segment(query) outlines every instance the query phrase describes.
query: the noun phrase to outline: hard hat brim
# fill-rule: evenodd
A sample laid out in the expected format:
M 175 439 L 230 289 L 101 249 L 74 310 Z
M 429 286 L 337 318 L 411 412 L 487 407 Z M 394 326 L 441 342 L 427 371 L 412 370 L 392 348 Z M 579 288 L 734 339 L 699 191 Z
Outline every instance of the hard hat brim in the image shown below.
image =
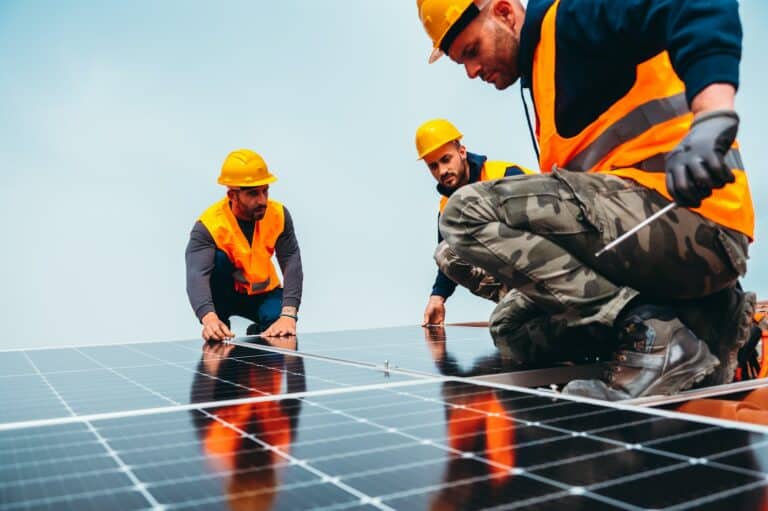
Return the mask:
M 430 64 L 432 64 L 446 54 L 439 48 L 434 48 L 432 52 L 429 57 L 428 62 Z
M 225 186 L 234 188 L 247 187 L 253 187 L 266 185 L 277 181 L 277 177 L 273 174 L 269 174 L 268 176 L 262 179 L 256 180 L 229 180 L 218 178 L 218 184 Z

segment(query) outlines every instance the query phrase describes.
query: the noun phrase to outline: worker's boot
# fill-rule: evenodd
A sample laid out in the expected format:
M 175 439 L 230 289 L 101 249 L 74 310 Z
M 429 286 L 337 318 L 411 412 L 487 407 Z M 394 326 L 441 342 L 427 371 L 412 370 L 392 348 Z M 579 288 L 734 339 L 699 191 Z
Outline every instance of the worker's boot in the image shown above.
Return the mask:
M 721 365 L 710 375 L 703 380 L 701 386 L 706 386 L 730 383 L 733 379 L 738 362 L 739 351 L 749 339 L 756 305 L 756 295 L 751 292 L 744 292 L 738 284 L 707 297 L 691 302 L 678 308 L 678 315 L 698 337 L 706 342 L 711 352 L 717 356 Z
M 705 343 L 701 341 L 667 308 L 645 305 L 631 309 L 618 323 L 619 339 L 623 349 L 617 352 L 607 376 L 607 384 L 600 380 L 573 380 L 562 391 L 566 394 L 613 401 L 657 394 L 674 394 L 689 387 L 709 374 L 718 366 L 719 362 L 710 352 Z

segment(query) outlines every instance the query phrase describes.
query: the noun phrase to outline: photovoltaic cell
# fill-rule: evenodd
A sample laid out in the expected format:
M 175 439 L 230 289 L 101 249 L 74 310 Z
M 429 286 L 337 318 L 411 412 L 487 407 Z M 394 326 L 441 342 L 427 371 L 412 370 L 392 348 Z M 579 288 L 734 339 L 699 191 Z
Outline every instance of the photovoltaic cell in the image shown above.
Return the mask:
M 458 376 L 473 376 L 510 371 L 515 367 L 502 359 L 494 346 L 487 329 L 467 327 L 450 326 L 443 329 L 412 327 L 399 327 L 375 330 L 366 330 L 301 334 L 298 351 L 347 360 L 352 360 L 381 366 L 386 361 L 393 367 L 437 375 Z
M 158 343 L 0 353 L 0 363 L 7 366 L 19 361 L 22 366 L 14 373 L 0 376 L 0 422 L 11 422 L 154 408 L 184 403 L 246 398 L 259 395 L 314 391 L 404 381 L 411 377 L 310 358 L 227 344 L 201 350 L 200 342 L 181 342 Z M 64 400 L 71 410 L 61 405 Z
M 17 368 L 0 375 L 2 390 L 28 391 L 35 401 L 8 411 L 14 402 L 3 393 L 0 398 L 5 424 L 0 424 L 0 510 L 35 509 L 535 509 L 762 509 L 768 502 L 768 432 L 689 420 L 675 413 L 652 414 L 643 409 L 572 401 L 554 394 L 494 387 L 454 377 L 456 370 L 441 372 L 439 361 L 453 359 L 459 375 L 477 372 L 490 345 L 473 347 L 471 337 L 437 346 L 425 344 L 410 351 L 398 339 L 411 328 L 370 332 L 368 340 L 343 332 L 335 358 L 357 338 L 375 347 L 359 362 L 379 365 L 385 360 L 417 369 L 433 365 L 437 378 L 426 379 L 325 358 L 319 339 L 333 345 L 333 335 L 313 337 L 319 344 L 299 340 L 298 352 L 275 352 L 273 346 L 207 346 L 185 341 L 62 350 L 0 353 L 0 366 Z M 58 403 L 47 425 L 33 426 L 7 417 L 32 417 L 41 403 Z M 143 406 L 124 416 L 81 414 Z M 147 411 L 146 404 L 157 402 L 160 409 Z M 72 363 L 68 368 L 56 364 L 56 358 Z

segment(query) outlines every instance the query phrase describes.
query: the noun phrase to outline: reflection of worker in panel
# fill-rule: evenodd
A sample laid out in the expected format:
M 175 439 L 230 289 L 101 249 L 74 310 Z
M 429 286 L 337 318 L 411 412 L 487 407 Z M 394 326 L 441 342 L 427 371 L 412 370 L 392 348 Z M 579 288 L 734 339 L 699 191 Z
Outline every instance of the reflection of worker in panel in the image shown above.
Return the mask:
M 522 76 L 522 85 L 533 90 L 542 175 L 468 185 L 452 195 L 441 216 L 440 229 L 451 250 L 470 264 L 480 266 L 506 286 L 520 291 L 530 303 L 508 304 L 501 301 L 496 312 L 508 320 L 491 331 L 495 341 L 526 360 L 529 339 L 541 325 L 558 322 L 571 326 L 596 323 L 614 329 L 621 346 L 606 380 L 572 381 L 564 392 L 609 400 L 679 392 L 711 374 L 706 383 L 724 383 L 732 380 L 738 351 L 748 338 L 755 296 L 741 291 L 737 281 L 746 271 L 747 248 L 754 233 L 754 210 L 736 139 L 739 120 L 733 108 L 741 49 L 741 33 L 737 2 L 570 0 L 529 0 L 526 7 L 518 0 L 417 0 L 420 18 L 433 43 L 432 61 L 445 52 L 469 74 L 505 90 Z M 677 206 L 605 254 L 596 253 L 653 214 L 677 202 Z
M 457 452 L 450 452 L 443 477 L 446 487 L 433 496 L 430 508 L 437 510 L 464 509 L 478 509 L 508 502 L 514 497 L 505 491 L 506 484 L 511 477 L 510 471 L 515 465 L 515 424 L 509 417 L 495 390 L 454 381 L 448 381 L 442 384 L 441 393 L 445 403 L 446 423 L 446 434 L 449 446 Z M 438 370 L 445 376 L 471 377 L 498 371 L 502 362 L 499 353 L 476 360 L 470 369 L 461 368 L 448 351 L 445 329 L 440 327 L 424 328 L 425 340 Z M 475 453 L 490 461 L 486 465 L 462 453 Z M 468 484 L 460 482 L 473 479 L 477 481 Z
M 210 469 L 225 478 L 227 500 L 232 510 L 271 510 L 279 483 L 281 469 L 288 461 L 278 453 L 289 454 L 296 431 L 302 401 L 296 399 L 276 399 L 223 406 L 210 410 L 219 420 L 194 412 L 194 420 Z M 203 402 L 265 396 L 306 391 L 303 358 L 277 353 L 237 361 L 235 357 L 253 354 L 253 350 L 224 343 L 206 343 L 192 391 L 191 402 Z M 264 448 L 254 438 L 277 449 Z
M 192 308 L 203 326 L 202 339 L 218 341 L 235 337 L 231 331 L 229 317 L 237 314 L 254 322 L 247 329 L 247 335 L 260 334 L 266 336 L 295 335 L 298 309 L 301 299 L 303 276 L 300 252 L 291 216 L 282 204 L 269 198 L 269 185 L 277 179 L 269 170 L 265 161 L 255 152 L 245 149 L 240 149 L 229 154 L 223 164 L 218 183 L 227 187 L 227 196 L 209 207 L 194 225 L 186 251 L 187 279 L 187 292 Z M 276 257 L 285 280 L 284 289 L 272 260 L 273 253 Z
M 629 449 L 618 454 L 607 454 L 586 462 L 579 462 L 585 453 L 579 443 L 553 441 L 550 447 L 543 443 L 532 449 L 519 447 L 564 434 L 530 425 L 521 426 L 514 421 L 514 411 L 508 403 L 517 403 L 518 408 L 537 405 L 520 405 L 517 397 L 499 390 L 448 380 L 442 385 L 441 396 L 445 403 L 446 429 L 446 445 L 458 451 L 448 455 L 443 475 L 444 487 L 431 496 L 430 509 L 443 511 L 477 509 L 504 505 L 520 499 L 520 485 L 515 484 L 516 475 L 508 470 L 516 468 L 528 469 L 547 464 L 545 477 L 571 485 L 586 486 L 613 478 L 628 476 L 647 469 L 647 454 L 641 449 Z M 760 389 L 747 393 L 741 401 L 695 400 L 679 406 L 680 411 L 765 424 L 768 406 L 768 393 Z M 469 377 L 487 374 L 494 368 L 499 372 L 498 356 L 480 358 L 468 368 L 461 368 L 450 354 L 445 328 L 424 328 L 425 338 L 437 368 L 442 375 Z M 674 438 L 689 431 L 689 424 L 683 421 L 643 421 L 626 429 L 627 437 L 615 436 L 614 440 L 628 445 L 638 443 L 638 439 L 653 439 Z M 764 509 L 768 498 L 764 491 L 740 493 L 725 507 L 735 509 Z M 765 461 L 751 451 L 741 453 L 740 466 L 760 472 L 765 471 Z M 745 438 L 733 439 L 734 445 L 747 445 L 754 441 L 749 439 L 750 432 L 734 430 L 728 434 Z M 594 501 L 585 500 L 580 508 L 578 501 L 568 503 L 571 509 L 594 510 Z M 479 458 L 467 457 L 461 453 L 475 453 Z M 618 429 L 612 434 L 620 436 L 622 430 Z M 570 444 L 575 446 L 575 451 L 569 451 Z M 549 455 L 542 457 L 542 450 Z M 709 438 L 702 439 L 705 445 Z
M 418 158 L 424 161 L 437 183 L 437 190 L 441 196 L 438 218 L 442 212 L 449 197 L 457 190 L 467 184 L 526 174 L 531 172 L 513 163 L 501 161 L 488 161 L 485 156 L 468 152 L 465 146 L 461 144 L 462 133 L 449 121 L 442 119 L 433 119 L 422 124 L 417 130 L 415 139 Z M 495 279 L 479 267 L 468 264 L 456 256 L 444 241 L 438 229 L 438 246 L 435 252 L 435 259 L 439 268 L 424 315 L 423 325 L 432 324 L 443 324 L 445 316 L 445 302 L 453 293 L 458 284 L 470 290 L 473 294 L 497 302 L 508 290 Z
M 445 486 L 431 498 L 430 508 L 436 510 L 479 509 L 512 502 L 515 497 L 509 490 L 507 484 L 512 477 L 510 470 L 515 467 L 515 424 L 509 419 L 496 390 L 449 380 L 442 385 L 442 397 L 446 404 L 446 420 L 448 445 L 453 451 L 448 456 L 443 477 Z M 464 453 L 473 453 L 488 461 L 480 462 Z

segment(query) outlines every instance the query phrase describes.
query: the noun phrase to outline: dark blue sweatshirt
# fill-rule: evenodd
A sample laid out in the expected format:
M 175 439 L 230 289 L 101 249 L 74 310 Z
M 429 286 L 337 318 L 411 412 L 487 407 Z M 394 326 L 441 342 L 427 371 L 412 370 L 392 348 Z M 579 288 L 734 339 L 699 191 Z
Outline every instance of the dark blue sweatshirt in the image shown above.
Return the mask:
M 664 50 L 669 52 L 674 69 L 685 84 L 689 103 L 705 87 L 714 83 L 729 83 L 738 88 L 742 33 L 737 0 L 560 0 L 556 23 L 556 122 L 559 133 L 566 137 L 574 136 L 595 120 L 615 102 L 626 94 L 634 83 L 636 66 Z M 531 88 L 533 58 L 540 36 L 543 17 L 555 0 L 529 0 L 521 33 L 519 64 L 523 87 Z

